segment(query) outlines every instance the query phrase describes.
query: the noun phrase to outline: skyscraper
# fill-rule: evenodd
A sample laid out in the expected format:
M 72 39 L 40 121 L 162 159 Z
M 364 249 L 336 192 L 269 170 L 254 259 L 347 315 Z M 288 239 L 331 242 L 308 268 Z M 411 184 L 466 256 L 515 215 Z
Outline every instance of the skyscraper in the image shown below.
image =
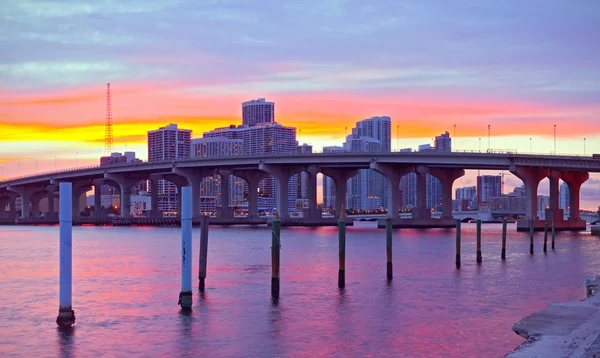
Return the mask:
M 559 190 L 559 208 L 564 210 L 565 213 L 570 211 L 570 194 L 568 184 L 564 182 L 563 181 L 560 185 Z
M 352 129 L 352 134 L 347 137 L 344 146 L 346 151 L 355 152 L 391 152 L 391 118 L 386 116 L 381 117 L 374 117 L 362 120 L 356 123 L 356 127 Z M 382 209 L 383 204 L 387 202 L 387 190 L 383 176 L 381 174 L 370 169 L 361 169 L 358 175 L 349 180 L 346 202 L 348 208 L 362 210 Z
M 265 98 L 260 98 L 256 100 L 252 100 L 242 103 L 242 125 L 251 126 L 262 123 L 269 123 L 274 122 L 274 102 L 266 102 Z
M 334 181 L 330 177 L 323 175 L 322 178 L 322 189 L 323 203 L 324 207 L 329 208 L 335 208 L 335 192 L 336 190 Z M 346 152 L 345 148 L 341 146 L 328 146 L 323 148 L 323 153 Z
M 190 150 L 191 130 L 181 129 L 175 124 L 170 124 L 155 130 L 147 132 L 148 158 L 149 162 L 168 160 L 173 160 L 186 159 L 190 157 Z M 157 190 L 159 195 L 158 206 L 158 210 L 170 212 L 176 211 L 177 205 L 177 188 L 175 184 L 162 179 L 157 182 L 157 188 L 150 188 L 150 190 Z
M 501 182 L 502 184 L 501 176 L 483 175 L 485 176 L 477 176 L 477 199 L 478 203 L 485 202 L 489 201 L 489 199 L 495 197 L 499 197 L 502 195 L 501 188 Z
M 451 148 L 452 148 L 450 135 L 446 130 L 446 132 L 440 135 L 435 137 L 435 151 L 440 152 L 451 152 Z
M 304 172 L 298 173 L 298 198 L 303 199 L 308 199 L 308 189 L 309 181 L 308 173 Z M 308 154 L 312 153 L 312 145 L 304 144 L 297 147 L 300 154 Z

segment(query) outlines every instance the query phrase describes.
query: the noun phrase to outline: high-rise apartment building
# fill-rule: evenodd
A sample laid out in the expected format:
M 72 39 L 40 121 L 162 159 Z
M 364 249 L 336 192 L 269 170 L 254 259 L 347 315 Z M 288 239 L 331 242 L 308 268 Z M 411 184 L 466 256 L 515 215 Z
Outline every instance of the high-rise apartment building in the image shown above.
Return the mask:
M 387 201 L 387 189 L 383 175 L 370 169 L 360 169 L 358 175 L 352 178 L 348 182 L 348 188 L 346 200 L 347 207 L 351 209 L 366 210 L 381 209 Z M 374 117 L 362 120 L 356 123 L 356 127 L 352 129 L 352 134 L 347 137 L 344 146 L 346 151 L 355 152 L 391 152 L 391 118 L 386 116 L 381 117 Z
M 488 202 L 490 197 L 502 197 L 502 180 L 501 176 L 489 175 L 482 176 L 477 176 L 477 189 L 478 203 L 484 202 Z
M 298 174 L 298 199 L 308 199 L 308 192 L 309 178 L 307 173 L 304 171 Z M 313 149 L 312 145 L 309 145 L 305 143 L 305 144 L 298 146 L 298 152 L 301 154 L 308 154 L 312 153 L 312 149 Z
M 565 213 L 570 211 L 570 194 L 568 184 L 564 182 L 563 181 L 560 185 L 559 190 L 559 208 L 564 210 Z
M 234 139 L 219 137 L 210 137 L 208 138 L 196 138 L 191 140 L 191 157 L 203 157 L 207 158 L 233 156 L 241 155 L 243 151 L 243 139 Z
M 446 132 L 440 135 L 435 137 L 435 151 L 440 152 L 451 152 L 452 147 L 451 142 L 450 134 L 446 131 Z
M 247 101 L 242 103 L 242 125 L 251 126 L 263 123 L 270 123 L 275 122 L 274 117 L 274 102 L 268 102 L 263 98 L 258 98 L 260 99 Z
M 322 191 L 323 203 L 324 207 L 332 209 L 335 208 L 335 192 L 336 190 L 334 181 L 330 177 L 323 175 L 322 178 Z M 345 152 L 347 150 L 341 146 L 328 146 L 323 148 L 323 153 Z
M 155 130 L 147 132 L 148 158 L 149 162 L 186 159 L 190 157 L 191 141 L 191 130 L 179 129 L 177 124 L 170 124 Z M 159 195 L 158 210 L 165 212 L 175 212 L 178 206 L 177 197 L 177 188 L 175 184 L 162 179 L 158 181 L 156 189 L 151 187 L 150 190 L 157 190 Z
M 454 209 L 458 211 L 462 211 L 477 210 L 477 190 L 476 186 L 471 186 L 469 187 L 456 188 L 455 193 L 455 202 L 456 204 Z

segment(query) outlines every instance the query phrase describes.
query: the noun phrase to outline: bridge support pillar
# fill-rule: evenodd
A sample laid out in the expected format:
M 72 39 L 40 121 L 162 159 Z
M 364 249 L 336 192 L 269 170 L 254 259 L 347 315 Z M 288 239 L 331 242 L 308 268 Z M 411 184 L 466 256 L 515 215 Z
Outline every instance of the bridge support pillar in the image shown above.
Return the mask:
M 415 171 L 416 175 L 416 198 L 417 196 L 416 208 L 413 208 L 413 214 L 412 218 L 415 219 L 424 220 L 431 219 L 431 213 L 426 204 L 426 177 L 429 171 L 426 167 L 422 166 L 418 166 Z
M 550 170 L 548 175 L 549 181 L 550 202 L 549 206 L 549 210 L 546 210 L 546 215 L 545 220 L 550 221 L 560 222 L 564 220 L 563 215 L 563 210 L 559 208 L 559 181 L 562 174 L 561 172 L 554 170 Z
M 12 186 L 8 186 L 8 190 L 17 194 L 21 197 L 21 219 L 30 219 L 30 203 L 33 195 L 35 200 L 36 196 L 34 194 L 47 190 L 45 186 L 39 187 L 28 187 Z M 38 202 L 38 212 L 39 210 L 39 200 Z M 11 210 L 15 210 L 12 207 Z M 35 213 L 35 206 L 34 211 Z
M 31 206 L 31 214 L 32 218 L 37 219 L 41 218 L 40 217 L 40 203 L 46 193 L 41 192 L 37 192 L 39 193 L 32 194 L 30 198 Z
M 282 221 L 289 218 L 289 190 L 288 186 L 289 180 L 293 175 L 302 171 L 303 167 L 293 166 L 283 166 L 260 163 L 259 165 L 259 169 L 271 175 L 276 179 L 277 185 L 277 212 Z
M 308 209 L 303 210 L 303 218 L 314 219 L 321 219 L 321 213 L 318 207 L 317 200 L 317 178 L 318 170 L 316 166 L 311 166 L 305 169 L 308 178 L 307 185 L 307 189 Z
M 454 181 L 459 178 L 465 175 L 465 171 L 462 169 L 431 168 L 430 168 L 430 174 L 436 177 L 440 181 L 442 188 L 442 215 L 441 219 L 452 219 L 452 189 Z
M 159 202 L 158 188 L 158 184 L 160 179 L 160 175 L 150 175 L 149 182 L 150 186 L 151 202 L 151 209 L 149 213 L 147 211 L 147 216 L 154 218 L 161 218 L 163 213 L 159 212 L 158 200 Z
M 537 192 L 539 183 L 543 178 L 548 176 L 548 169 L 537 167 L 511 166 L 510 172 L 522 180 L 525 186 L 526 192 L 525 205 L 526 203 L 526 220 L 537 220 Z
M 234 214 L 231 205 L 231 171 L 225 170 L 220 170 L 218 174 L 220 175 L 221 179 L 221 185 L 220 206 L 219 215 L 220 217 L 230 219 L 234 217 Z
M 334 182 L 336 190 L 335 191 L 335 215 L 339 218 L 342 213 L 342 208 L 344 205 L 346 200 L 347 186 L 347 181 L 358 174 L 358 169 L 345 169 L 323 168 L 321 172 L 331 178 Z
M 200 216 L 200 186 L 202 181 L 204 177 L 210 176 L 214 174 L 213 170 L 202 169 L 192 168 L 180 168 L 176 167 L 172 169 L 173 173 L 185 179 L 188 183 L 176 182 L 176 184 L 178 187 L 178 215 L 182 214 L 181 213 L 180 196 L 179 192 L 182 186 L 186 184 L 191 187 L 192 193 L 192 208 L 193 218 L 196 218 Z
M 125 218 L 130 217 L 131 213 L 131 189 L 136 183 L 145 178 L 134 178 L 126 176 L 122 174 L 117 174 L 107 173 L 105 175 L 105 179 L 110 180 L 118 184 L 120 195 L 120 216 Z
M 101 198 L 102 192 L 102 183 L 97 181 L 95 182 L 94 183 L 94 218 L 97 219 L 101 218 L 103 216 L 102 207 L 102 196 Z
M 581 220 L 579 211 L 580 209 L 580 189 L 582 184 L 589 179 L 589 173 L 585 172 L 563 172 L 563 179 L 567 184 L 569 188 L 570 200 L 570 212 L 569 221 L 576 221 Z
M 258 218 L 258 186 L 261 180 L 269 176 L 264 172 L 256 170 L 235 170 L 233 173 L 235 176 L 243 179 L 246 181 L 248 188 L 248 219 L 254 219 Z
M 405 175 L 415 170 L 415 166 L 406 166 L 371 162 L 370 168 L 380 173 L 384 176 L 385 184 L 388 191 L 387 203 L 385 203 L 388 215 L 393 220 L 399 218 L 399 209 L 401 205 L 401 192 L 399 187 L 401 178 Z

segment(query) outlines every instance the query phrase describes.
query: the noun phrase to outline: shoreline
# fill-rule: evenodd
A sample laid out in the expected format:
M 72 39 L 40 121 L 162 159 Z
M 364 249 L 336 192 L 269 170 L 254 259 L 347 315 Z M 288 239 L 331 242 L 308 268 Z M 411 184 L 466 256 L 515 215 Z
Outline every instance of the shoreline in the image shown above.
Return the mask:
M 532 314 L 515 323 L 512 328 L 514 332 L 527 339 L 514 350 L 506 355 L 507 358 L 542 357 L 600 357 L 600 292 L 600 279 L 595 279 L 588 285 L 593 291 L 592 295 L 581 301 L 549 304 L 547 308 Z

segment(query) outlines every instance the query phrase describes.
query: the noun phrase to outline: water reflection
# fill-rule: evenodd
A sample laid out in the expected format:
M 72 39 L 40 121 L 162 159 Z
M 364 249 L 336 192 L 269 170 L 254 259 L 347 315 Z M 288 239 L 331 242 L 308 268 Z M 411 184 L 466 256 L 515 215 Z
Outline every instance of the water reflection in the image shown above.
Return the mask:
M 56 339 L 58 348 L 58 356 L 68 358 L 75 356 L 75 347 L 74 338 L 76 327 L 66 328 L 61 328 L 57 327 L 56 329 L 57 335 Z

